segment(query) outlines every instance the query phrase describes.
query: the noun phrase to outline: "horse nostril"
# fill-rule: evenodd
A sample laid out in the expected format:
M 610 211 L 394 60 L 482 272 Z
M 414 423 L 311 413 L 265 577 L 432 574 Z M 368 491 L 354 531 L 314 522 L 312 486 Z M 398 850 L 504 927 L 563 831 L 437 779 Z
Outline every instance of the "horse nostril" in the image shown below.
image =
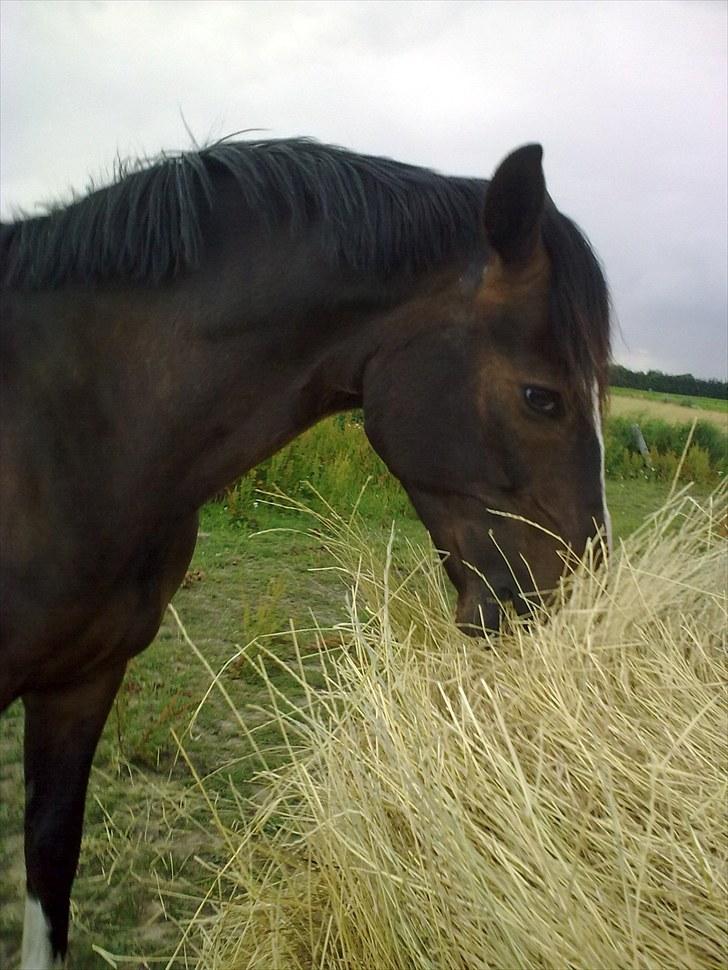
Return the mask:
M 459 601 L 456 616 L 456 622 L 459 629 L 468 636 L 477 637 L 483 637 L 485 633 L 499 632 L 502 609 L 500 603 L 492 597 L 484 595 L 479 597 L 469 597 Z

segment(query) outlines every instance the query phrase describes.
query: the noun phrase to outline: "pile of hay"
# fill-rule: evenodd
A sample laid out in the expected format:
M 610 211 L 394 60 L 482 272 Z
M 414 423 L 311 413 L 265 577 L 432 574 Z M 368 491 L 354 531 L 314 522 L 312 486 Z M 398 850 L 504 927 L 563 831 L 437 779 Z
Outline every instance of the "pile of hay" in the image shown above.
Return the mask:
M 344 524 L 328 542 L 342 569 L 351 569 L 352 601 L 341 650 L 321 647 L 324 689 L 308 686 L 312 657 L 300 657 L 301 682 L 308 702 L 301 708 L 270 688 L 275 709 L 291 745 L 291 763 L 267 779 L 268 788 L 244 832 L 231 835 L 236 852 L 215 879 L 216 915 L 194 926 L 205 970 L 349 970 L 565 968 L 718 968 L 728 960 L 727 801 L 728 768 L 725 491 L 704 504 L 680 495 L 615 552 L 607 571 L 584 568 L 564 592 L 561 607 L 547 622 L 529 627 L 517 622 L 486 647 L 457 633 L 439 567 L 431 556 L 378 559 L 361 535 Z

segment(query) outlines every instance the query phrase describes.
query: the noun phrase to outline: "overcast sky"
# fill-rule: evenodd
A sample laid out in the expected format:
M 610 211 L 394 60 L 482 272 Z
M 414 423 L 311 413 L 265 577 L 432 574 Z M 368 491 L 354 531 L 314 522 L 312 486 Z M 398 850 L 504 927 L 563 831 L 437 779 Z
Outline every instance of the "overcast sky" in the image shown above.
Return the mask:
M 498 161 L 518 144 L 539 140 L 544 146 L 548 187 L 558 207 L 582 225 L 605 265 L 623 338 L 616 341 L 616 359 L 632 367 L 726 379 L 728 365 L 727 4 L 721 0 L 632 0 L 384 2 L 260 2 L 3 0 L 1 29 L 0 176 L 2 217 L 84 186 L 89 175 L 100 176 L 116 157 L 190 147 L 181 113 L 199 142 L 245 128 L 261 128 L 271 137 L 301 135 L 436 168 L 444 172 L 489 177 Z

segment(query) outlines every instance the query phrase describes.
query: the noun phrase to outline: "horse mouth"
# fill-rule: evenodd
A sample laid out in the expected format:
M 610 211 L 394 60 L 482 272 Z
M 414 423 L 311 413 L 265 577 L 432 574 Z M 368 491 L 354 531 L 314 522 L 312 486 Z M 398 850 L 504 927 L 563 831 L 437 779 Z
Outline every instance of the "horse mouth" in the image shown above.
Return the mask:
M 500 631 L 504 613 L 509 607 L 519 616 L 530 615 L 533 611 L 535 605 L 522 595 L 506 587 L 489 594 L 481 594 L 476 597 L 463 597 L 459 600 L 455 618 L 458 628 L 467 635 L 474 638 L 483 638 Z

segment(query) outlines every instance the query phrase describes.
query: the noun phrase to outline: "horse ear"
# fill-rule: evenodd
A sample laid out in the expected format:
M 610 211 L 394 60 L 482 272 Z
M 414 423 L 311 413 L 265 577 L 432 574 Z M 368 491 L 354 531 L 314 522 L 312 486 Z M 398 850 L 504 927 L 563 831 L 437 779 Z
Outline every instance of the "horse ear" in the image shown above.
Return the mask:
M 487 189 L 484 214 L 486 239 L 505 263 L 524 262 L 532 256 L 540 241 L 540 228 L 545 199 L 545 182 L 542 167 L 543 150 L 540 144 L 530 144 L 515 150 L 498 167 Z

